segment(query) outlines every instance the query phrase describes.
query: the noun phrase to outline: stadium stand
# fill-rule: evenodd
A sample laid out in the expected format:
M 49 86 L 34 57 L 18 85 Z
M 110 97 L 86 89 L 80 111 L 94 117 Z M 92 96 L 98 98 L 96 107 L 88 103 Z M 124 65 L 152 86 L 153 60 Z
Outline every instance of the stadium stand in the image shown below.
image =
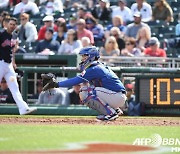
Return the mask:
M 157 37 L 162 43 L 163 45 L 163 40 L 173 38 L 175 38 L 175 36 L 174 32 L 175 26 L 178 22 L 177 20 L 178 14 L 180 11 L 180 2 L 179 4 L 178 0 L 166 0 L 170 5 L 172 8 L 174 16 L 174 21 L 169 23 L 165 23 L 164 21 L 158 21 L 160 20 L 154 21 L 149 21 L 148 24 L 150 26 L 152 34 L 152 36 Z M 54 13 L 53 15 L 55 19 L 59 19 L 57 18 L 62 17 L 67 21 L 69 20 L 70 15 L 77 12 L 77 8 L 72 7 L 70 8 L 65 8 L 63 13 Z M 34 24 L 36 25 L 37 30 L 39 30 L 39 29 L 42 25 L 43 24 L 41 19 L 46 15 L 42 13 L 39 14 L 33 15 L 31 15 L 30 21 Z M 118 2 L 118 0 L 109 0 L 110 4 L 111 7 L 113 8 L 117 6 Z M 13 13 L 14 7 L 9 7 L 1 11 L 7 11 L 11 14 Z M 136 1 L 132 0 L 128 0 L 127 2 L 127 6 L 129 7 Z M 147 2 L 152 6 L 154 6 L 154 4 L 155 0 L 148 0 Z M 112 22 L 110 21 L 106 21 L 102 23 L 104 27 L 108 24 Z M 95 44 L 99 47 L 103 46 L 103 44 L 102 42 L 98 42 Z M 36 45 L 37 44 L 34 44 L 30 45 L 30 50 L 32 53 L 34 49 L 33 45 Z M 28 45 L 23 46 L 25 49 L 29 48 Z M 40 11 L 42 8 L 40 4 L 39 7 L 38 5 Z M 173 50 L 171 50 L 167 52 L 169 53 Z M 175 55 L 173 54 L 167 54 L 170 55 Z M 166 49 L 170 49 L 168 48 L 166 47 Z M 16 16 L 17 18 L 19 17 L 17 16 Z M 28 50 L 29 52 L 29 49 Z

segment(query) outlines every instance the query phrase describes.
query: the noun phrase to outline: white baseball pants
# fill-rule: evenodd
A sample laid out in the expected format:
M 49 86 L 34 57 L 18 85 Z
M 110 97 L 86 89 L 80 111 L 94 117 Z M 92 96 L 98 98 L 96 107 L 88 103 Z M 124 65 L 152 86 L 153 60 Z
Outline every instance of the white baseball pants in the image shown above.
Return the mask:
M 12 63 L 7 63 L 2 60 L 0 60 L 0 83 L 3 77 L 4 77 L 7 83 L 8 87 L 9 88 L 16 103 L 19 109 L 19 112 L 20 114 L 25 113 L 23 112 L 29 108 L 27 104 L 23 99 L 21 94 L 19 90 L 19 86 L 17 80 L 16 74 L 13 67 Z

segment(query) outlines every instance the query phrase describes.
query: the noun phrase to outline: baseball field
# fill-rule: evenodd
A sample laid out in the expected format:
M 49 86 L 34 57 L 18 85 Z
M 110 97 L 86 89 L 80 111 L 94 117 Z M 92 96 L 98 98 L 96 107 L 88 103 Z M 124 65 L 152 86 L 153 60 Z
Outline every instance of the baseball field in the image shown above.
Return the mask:
M 124 116 L 120 117 L 115 121 L 104 122 L 95 120 L 95 117 L 91 117 L 83 116 L 85 117 L 61 116 L 38 116 L 30 115 L 26 116 L 4 115 L 0 115 L 0 153 L 130 153 L 165 153 L 180 152 L 180 117 L 128 117 Z

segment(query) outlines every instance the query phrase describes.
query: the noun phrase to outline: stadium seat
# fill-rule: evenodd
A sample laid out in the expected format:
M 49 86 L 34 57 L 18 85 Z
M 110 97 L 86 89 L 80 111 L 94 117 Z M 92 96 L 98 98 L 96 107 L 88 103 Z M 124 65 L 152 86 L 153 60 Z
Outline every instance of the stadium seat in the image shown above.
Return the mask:
M 175 26 L 166 26 L 168 27 L 163 27 L 159 29 L 159 34 L 162 34 L 164 38 L 171 38 L 175 37 Z
M 104 42 L 102 41 L 95 41 L 95 46 L 97 46 L 99 48 L 104 46 Z
M 73 8 L 68 8 L 64 10 L 64 18 L 69 18 L 71 14 L 78 12 L 77 11 L 77 9 Z
M 178 1 L 174 1 L 170 3 L 171 7 L 175 7 L 179 8 L 180 7 L 180 3 Z
M 116 0 L 109 0 L 111 6 L 114 5 L 118 5 L 118 1 Z
M 155 37 L 159 34 L 159 28 L 157 27 L 150 26 L 151 30 L 151 35 Z
M 30 21 L 32 23 L 36 26 L 37 31 L 39 31 L 40 28 L 43 24 L 42 20 L 41 20 L 37 18 L 31 18 Z
M 146 23 L 151 27 L 164 27 L 166 23 L 164 21 L 160 20 L 156 20 L 154 21 L 150 21 Z
M 20 46 L 26 50 L 28 54 L 29 53 L 34 53 L 36 48 L 37 42 L 20 42 L 19 45 Z

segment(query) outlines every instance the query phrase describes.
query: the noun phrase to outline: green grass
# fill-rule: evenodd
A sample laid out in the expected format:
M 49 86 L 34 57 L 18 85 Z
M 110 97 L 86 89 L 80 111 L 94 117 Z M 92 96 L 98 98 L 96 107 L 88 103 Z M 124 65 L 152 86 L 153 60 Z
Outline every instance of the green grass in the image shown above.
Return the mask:
M 151 137 L 149 136 L 155 133 L 162 135 L 160 137 L 171 138 L 180 138 L 180 131 L 179 127 L 159 126 L 130 126 L 96 125 L 59 125 L 61 124 L 56 125 L 28 124 L 29 125 L 21 124 L 0 124 L 0 151 L 13 150 L 37 150 L 56 149 L 60 149 L 64 147 L 65 143 L 86 142 L 98 141 L 109 142 L 114 142 L 127 143 L 132 144 L 135 139 L 138 138 Z

